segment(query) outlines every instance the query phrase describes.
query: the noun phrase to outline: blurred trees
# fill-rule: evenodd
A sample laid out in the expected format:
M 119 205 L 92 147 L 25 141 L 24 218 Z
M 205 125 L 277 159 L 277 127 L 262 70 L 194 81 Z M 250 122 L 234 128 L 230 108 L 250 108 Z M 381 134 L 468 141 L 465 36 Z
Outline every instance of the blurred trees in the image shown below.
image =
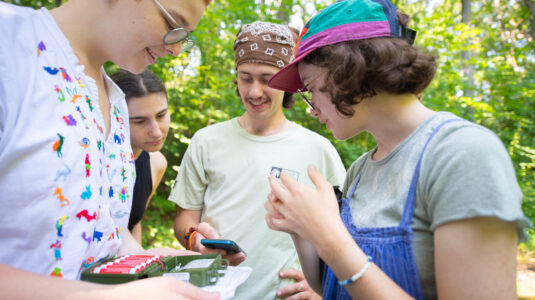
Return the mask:
M 412 16 L 411 28 L 418 30 L 415 45 L 439 56 L 439 70 L 433 82 L 424 95 L 423 102 L 432 109 L 451 111 L 460 116 L 489 128 L 499 135 L 511 155 L 524 196 L 524 212 L 535 222 L 535 31 L 535 0 L 529 0 L 419 0 L 393 0 L 397 7 Z M 171 58 L 161 59 L 151 67 L 165 81 L 169 91 L 172 128 L 163 151 L 170 164 L 162 184 L 153 199 L 143 222 L 145 246 L 177 245 L 172 232 L 172 223 L 176 209 L 174 204 L 166 200 L 190 138 L 200 128 L 240 115 L 243 111 L 242 105 L 235 92 L 235 77 L 232 45 L 235 35 L 242 24 L 258 20 L 271 21 L 301 27 L 311 15 L 332 1 L 312 0 L 303 1 L 291 0 L 213 0 L 194 34 L 198 46 L 187 55 Z M 329 138 L 338 150 L 347 168 L 359 156 L 374 145 L 373 138 L 365 133 L 348 141 L 336 141 L 321 124 L 309 116 L 303 103 L 298 102 L 296 107 L 286 112 L 290 119 Z M 45 6 L 49 8 L 57 6 L 62 0 L 35 1 L 25 0 L 12 0 L 7 2 L 36 7 Z M 462 22 L 463 2 L 470 12 L 469 21 Z M 532 231 L 531 248 L 535 248 L 535 235 Z M 105 66 L 110 70 L 114 68 L 112 64 Z

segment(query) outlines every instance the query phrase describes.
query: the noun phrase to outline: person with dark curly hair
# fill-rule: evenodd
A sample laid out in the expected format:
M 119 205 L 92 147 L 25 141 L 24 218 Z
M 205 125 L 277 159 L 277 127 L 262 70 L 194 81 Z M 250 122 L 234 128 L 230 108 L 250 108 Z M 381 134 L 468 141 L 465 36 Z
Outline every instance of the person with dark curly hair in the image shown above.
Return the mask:
M 407 27 L 408 17 L 400 12 L 389 0 L 346 0 L 330 5 L 310 20 L 302 31 L 296 49 L 296 59 L 272 77 L 267 85 L 289 92 L 298 92 L 310 107 L 310 113 L 329 128 L 337 139 L 344 140 L 366 131 L 374 136 L 377 146 L 357 159 L 348 171 L 339 208 L 333 189 L 312 164 L 307 172 L 315 188 L 303 186 L 282 170 L 280 181 L 270 175 L 271 192 L 265 204 L 267 227 L 291 234 L 298 251 L 305 275 L 310 285 L 326 299 L 475 299 L 516 299 L 516 249 L 518 240 L 527 237 L 524 229 L 531 224 L 521 211 L 522 196 L 511 160 L 503 144 L 492 131 L 447 112 L 435 112 L 422 103 L 422 95 L 432 80 L 437 68 L 436 58 L 414 47 L 415 32 Z

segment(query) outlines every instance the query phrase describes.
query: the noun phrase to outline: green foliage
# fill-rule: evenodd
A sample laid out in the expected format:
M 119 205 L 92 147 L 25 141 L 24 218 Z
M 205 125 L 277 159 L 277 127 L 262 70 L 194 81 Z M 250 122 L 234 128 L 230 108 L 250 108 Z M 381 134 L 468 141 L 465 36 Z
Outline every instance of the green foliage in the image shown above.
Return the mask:
M 396 4 L 412 17 L 412 27 L 418 31 L 417 46 L 439 56 L 439 70 L 434 81 L 423 96 L 423 102 L 434 110 L 448 110 L 464 118 L 486 126 L 498 134 L 511 155 L 524 196 L 523 210 L 535 222 L 535 179 L 533 172 L 535 165 L 535 127 L 533 119 L 535 108 L 535 74 L 535 50 L 532 39 L 526 35 L 529 12 L 521 1 L 505 2 L 501 0 L 490 2 L 482 1 L 472 2 L 472 24 L 461 23 L 461 1 L 444 0 L 433 7 L 426 1 L 400 1 Z M 276 16 L 288 16 L 296 12 L 314 13 L 307 4 L 288 1 L 259 2 L 243 1 L 217 1 L 208 8 L 196 32 L 202 57 L 196 76 L 173 77 L 170 87 L 173 109 L 173 131 L 166 145 L 165 153 L 174 168 L 168 170 L 165 186 L 160 187 L 157 195 L 168 195 L 181 159 L 191 136 L 202 127 L 240 115 L 243 111 L 242 105 L 235 93 L 232 42 L 240 25 L 260 19 L 283 23 L 288 20 L 276 20 Z M 328 130 L 308 114 L 305 105 L 299 102 L 294 108 L 286 111 L 288 118 L 329 138 L 337 149 L 347 167 L 364 152 L 375 146 L 372 135 L 364 134 L 347 141 L 336 141 Z M 316 11 L 326 4 L 321 1 L 308 1 Z M 169 207 L 160 221 L 165 221 L 167 214 L 175 215 L 175 207 Z M 165 209 L 161 206 L 155 208 L 152 204 L 149 211 Z M 471 58 L 462 59 L 465 52 L 470 52 Z M 467 76 L 470 66 L 473 76 L 472 80 Z M 159 69 L 159 73 L 165 76 L 167 69 Z M 156 223 L 147 223 L 154 227 Z
M 522 0 L 472 1 L 472 21 L 468 24 L 461 23 L 461 0 L 422 1 L 406 0 L 395 0 L 396 6 L 413 17 L 411 27 L 418 31 L 415 45 L 438 56 L 439 69 L 434 80 L 423 96 L 423 102 L 432 109 L 450 111 L 462 117 L 488 127 L 500 137 L 511 156 L 524 197 L 523 209 L 527 216 L 535 222 L 535 112 L 535 44 L 528 32 L 528 25 L 535 20 Z M 235 92 L 234 60 L 232 46 L 235 35 L 242 24 L 258 20 L 287 23 L 290 16 L 297 14 L 302 21 L 306 21 L 309 16 L 326 5 L 326 1 L 314 0 L 305 1 L 285 0 L 264 1 L 232 0 L 218 0 L 211 3 L 194 34 L 198 47 L 188 55 L 184 54 L 176 58 L 161 59 L 151 67 L 166 83 L 169 93 L 172 120 L 171 129 L 163 151 L 169 162 L 169 167 L 159 188 L 150 205 L 143 222 L 144 246 L 178 245 L 173 238 L 172 224 L 176 211 L 176 206 L 167 199 L 182 158 L 192 136 L 198 129 L 243 114 L 243 107 Z M 303 103 L 298 102 L 296 107 L 285 112 L 290 119 L 329 138 L 337 148 L 347 168 L 360 155 L 374 146 L 373 137 L 366 133 L 347 141 L 336 141 L 324 126 L 309 116 Z M 13 0 L 8 2 L 37 7 L 44 6 L 51 8 L 63 1 L 47 1 Z M 534 249 L 534 232 L 531 230 L 530 247 Z M 113 69 L 114 65 L 108 64 L 107 70 Z
M 66 2 L 67 1 L 59 0 L 45 0 L 41 1 L 29 0 L 1 0 L 4 2 L 20 5 L 33 7 L 35 8 L 46 7 L 49 9 L 56 7 L 60 5 L 64 2 Z

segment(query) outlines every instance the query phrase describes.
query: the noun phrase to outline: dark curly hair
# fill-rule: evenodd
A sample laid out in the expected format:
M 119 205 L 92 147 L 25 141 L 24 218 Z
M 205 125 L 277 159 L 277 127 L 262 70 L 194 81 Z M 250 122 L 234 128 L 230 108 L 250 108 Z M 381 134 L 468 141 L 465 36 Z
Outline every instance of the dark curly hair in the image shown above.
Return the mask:
M 425 90 L 432 80 L 437 68 L 436 57 L 421 52 L 404 40 L 398 38 L 383 37 L 361 40 L 353 40 L 325 46 L 316 49 L 304 58 L 303 62 L 327 69 L 325 85 L 318 90 L 329 94 L 332 102 L 341 114 L 350 117 L 354 112 L 353 105 L 360 103 L 363 99 L 375 96 L 377 93 L 384 92 L 395 94 L 412 93 L 418 96 Z M 398 11 L 398 18 L 402 24 L 408 22 L 408 16 Z

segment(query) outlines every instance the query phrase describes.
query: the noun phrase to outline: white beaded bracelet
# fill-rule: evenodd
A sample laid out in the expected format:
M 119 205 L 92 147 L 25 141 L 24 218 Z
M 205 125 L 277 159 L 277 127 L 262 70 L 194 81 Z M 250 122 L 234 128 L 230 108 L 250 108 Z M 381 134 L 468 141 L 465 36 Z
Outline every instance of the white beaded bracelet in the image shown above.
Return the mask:
M 371 265 L 372 261 L 373 263 L 373 259 L 371 256 L 367 256 L 368 260 L 368 262 L 362 267 L 360 271 L 351 277 L 350 279 L 342 281 L 343 280 L 339 280 L 338 283 L 340 286 L 344 286 L 348 284 L 356 281 L 361 278 Z

